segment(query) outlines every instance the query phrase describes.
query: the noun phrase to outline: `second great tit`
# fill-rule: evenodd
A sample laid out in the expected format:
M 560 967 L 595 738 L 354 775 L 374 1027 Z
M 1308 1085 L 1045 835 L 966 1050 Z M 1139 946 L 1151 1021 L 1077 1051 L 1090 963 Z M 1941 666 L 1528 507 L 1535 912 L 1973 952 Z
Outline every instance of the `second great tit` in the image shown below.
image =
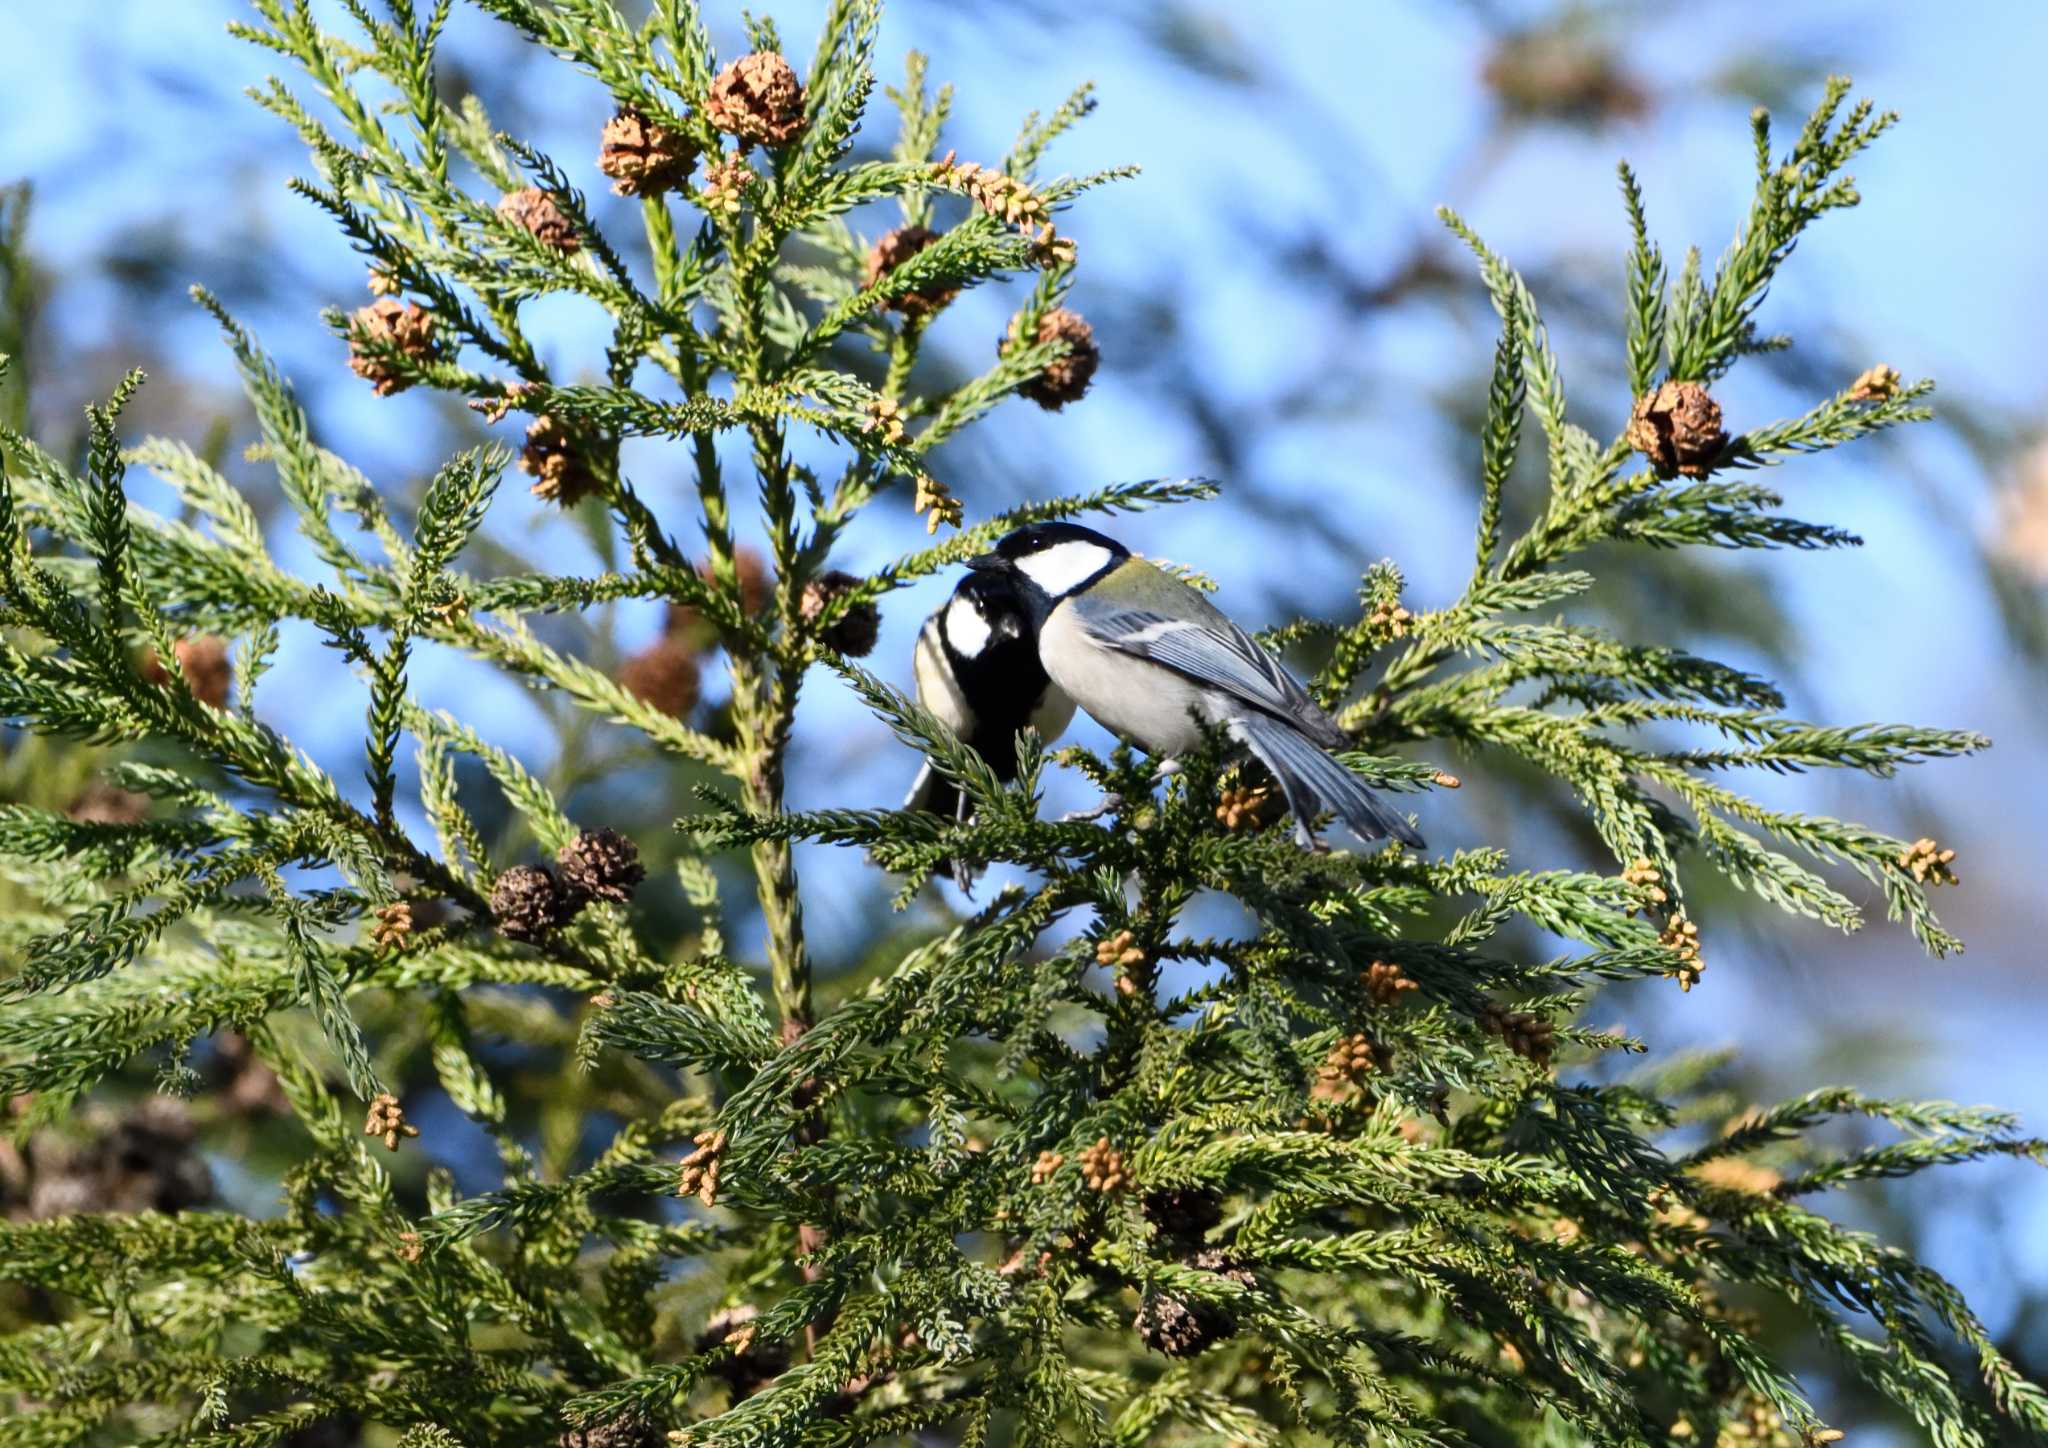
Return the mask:
M 1204 727 L 1219 727 L 1267 768 L 1281 788 L 1303 845 L 1314 845 L 1308 823 L 1328 808 L 1364 841 L 1390 836 L 1418 849 L 1424 846 L 1418 832 L 1327 751 L 1349 748 L 1350 740 L 1275 657 L 1196 590 L 1100 533 L 1073 523 L 1033 524 L 1004 536 L 992 552 L 967 560 L 975 575 L 1009 581 L 1028 608 L 1044 670 L 1054 683 L 1111 732 L 1168 762 L 1200 745 Z
M 992 573 L 970 573 L 921 628 L 913 660 L 918 700 L 982 757 L 1000 781 L 1017 777 L 1016 735 L 1029 725 L 1048 743 L 1063 732 L 1074 714 L 1074 702 L 1052 683 L 1041 663 L 1030 608 L 1012 580 Z M 926 761 L 903 807 L 965 820 L 970 803 L 956 785 Z

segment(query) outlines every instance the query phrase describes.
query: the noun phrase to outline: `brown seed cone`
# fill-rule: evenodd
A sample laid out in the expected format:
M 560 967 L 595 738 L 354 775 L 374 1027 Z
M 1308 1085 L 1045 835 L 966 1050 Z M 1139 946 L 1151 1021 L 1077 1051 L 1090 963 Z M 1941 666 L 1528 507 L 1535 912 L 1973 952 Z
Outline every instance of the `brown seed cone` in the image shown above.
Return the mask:
M 491 913 L 499 931 L 511 939 L 532 940 L 551 932 L 567 918 L 564 899 L 552 872 L 543 866 L 521 865 L 509 868 L 497 877 L 490 899 Z
M 537 479 L 530 489 L 534 495 L 567 509 L 602 490 L 603 482 L 592 465 L 590 444 L 550 414 L 541 414 L 530 423 L 518 462 L 519 470 Z
M 617 112 L 604 126 L 597 168 L 613 180 L 614 193 L 626 196 L 654 195 L 681 187 L 695 166 L 697 153 L 685 137 L 629 109 Z
M 698 702 L 700 687 L 700 666 L 695 652 L 677 637 L 665 636 L 644 651 L 627 659 L 620 668 L 617 678 L 621 687 L 653 708 L 677 718 L 688 716 Z
M 1659 473 L 1667 477 L 1674 472 L 1694 477 L 1704 477 L 1727 442 L 1720 406 L 1701 383 L 1690 381 L 1667 381 L 1637 400 L 1624 438 L 1630 447 L 1646 456 Z
M 1038 342 L 1062 341 L 1068 344 L 1067 354 L 1048 365 L 1040 374 L 1021 385 L 1020 391 L 1043 408 L 1056 411 L 1085 395 L 1100 362 L 1100 353 L 1090 324 L 1079 314 L 1066 308 L 1053 308 L 1042 315 L 1035 335 Z M 1011 336 L 998 346 L 999 356 L 1017 338 L 1013 320 Z
M 499 216 L 529 232 L 544 245 L 560 252 L 573 253 L 581 247 L 581 238 L 573 222 L 549 193 L 536 186 L 504 194 L 496 208 Z
M 244 1115 L 285 1115 L 291 1111 L 290 1103 L 275 1073 L 258 1057 L 245 1036 L 232 1030 L 215 1037 L 214 1046 L 218 1068 L 225 1076 L 223 1087 L 225 1101 L 233 1112 Z
M 106 824 L 137 824 L 147 819 L 151 802 L 148 796 L 121 789 L 102 779 L 94 779 L 67 808 L 67 817 L 76 822 Z
M 1229 1334 L 1234 1325 L 1208 1305 L 1164 1293 L 1153 1293 L 1144 1299 L 1135 1317 L 1134 1326 L 1141 1341 L 1149 1348 L 1164 1355 L 1177 1358 L 1194 1356 Z
M 741 610 L 750 615 L 761 613 L 773 599 L 773 578 L 767 562 L 760 553 L 751 548 L 741 547 L 734 554 L 734 565 L 739 587 Z M 709 560 L 699 565 L 699 574 L 708 581 L 714 581 Z
M 1238 1328 L 1233 1316 L 1221 1307 L 1163 1292 L 1147 1294 L 1133 1323 L 1144 1345 L 1171 1358 L 1194 1356 L 1217 1341 L 1234 1335 Z M 1224 1275 L 1247 1287 L 1255 1286 L 1256 1278 L 1225 1253 L 1211 1250 L 1190 1257 L 1188 1265 Z
M 864 285 L 871 288 L 885 275 L 936 241 L 939 234 L 926 227 L 914 225 L 894 228 L 876 241 L 868 253 L 865 264 Z M 909 318 L 921 318 L 942 308 L 960 294 L 957 286 L 932 285 L 881 301 L 880 308 L 899 312 Z
M 44 1132 L 29 1143 L 31 1178 L 26 1214 L 37 1219 L 86 1213 L 155 1211 L 174 1213 L 205 1205 L 213 1199 L 211 1172 L 193 1148 L 197 1130 L 183 1101 L 153 1095 L 138 1102 L 110 1125 L 103 1116 L 92 1139 L 72 1142 Z
M 663 636 L 688 643 L 696 639 L 702 622 L 702 615 L 694 606 L 671 601 L 666 605 L 664 613 Z
M 820 637 L 826 645 L 847 656 L 857 658 L 866 656 L 876 644 L 880 624 L 878 607 L 873 601 L 865 601 L 851 606 L 823 631 Z M 862 581 L 843 571 L 831 570 L 806 583 L 800 601 L 800 615 L 805 624 L 814 623 L 832 603 Z
M 175 641 L 174 652 L 187 683 L 195 698 L 215 708 L 223 708 L 227 701 L 231 680 L 231 667 L 226 643 L 216 636 L 198 635 Z M 161 687 L 171 682 L 171 676 L 152 648 L 145 653 L 140 668 L 143 679 Z
M 666 1441 L 665 1435 L 652 1423 L 635 1413 L 628 1413 L 603 1423 L 565 1429 L 558 1437 L 558 1448 L 657 1448 Z
M 1215 1191 L 1205 1188 L 1160 1188 L 1147 1194 L 1143 1201 L 1144 1214 L 1162 1235 L 1189 1243 L 1199 1243 L 1209 1231 L 1223 1219 L 1222 1199 Z
M 558 850 L 557 863 L 561 884 L 573 893 L 623 904 L 629 900 L 635 887 L 647 877 L 640 859 L 638 847 L 632 840 L 608 828 L 580 832 L 575 839 Z
M 417 304 L 386 297 L 355 311 L 350 318 L 356 331 L 375 341 L 385 343 L 416 362 L 425 363 L 435 356 L 435 318 Z M 411 379 L 400 374 L 387 356 L 366 352 L 352 339 L 349 363 L 351 370 L 372 384 L 378 396 L 388 396 L 410 387 Z
M 804 130 L 804 89 L 792 68 L 780 54 L 763 51 L 743 56 L 722 70 L 712 83 L 702 112 L 715 128 L 735 136 L 744 144 L 758 143 L 773 147 L 785 145 Z
M 1590 124 L 1640 117 L 1649 109 L 1649 98 L 1616 54 L 1584 35 L 1561 28 L 1545 27 L 1510 36 L 1501 41 L 1484 65 L 1482 79 L 1506 109 L 1525 116 Z

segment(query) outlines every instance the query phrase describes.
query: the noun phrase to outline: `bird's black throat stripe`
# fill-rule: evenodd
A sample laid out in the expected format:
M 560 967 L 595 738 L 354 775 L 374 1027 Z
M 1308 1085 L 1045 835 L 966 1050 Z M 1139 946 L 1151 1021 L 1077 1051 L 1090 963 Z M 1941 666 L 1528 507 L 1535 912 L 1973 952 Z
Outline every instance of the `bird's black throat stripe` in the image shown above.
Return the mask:
M 1017 775 L 1015 734 L 1030 723 L 1051 683 L 1039 659 L 1036 642 L 1032 637 L 992 637 L 978 655 L 963 655 L 954 645 L 946 628 L 946 614 L 939 615 L 939 632 L 945 654 L 966 697 L 975 702 L 975 728 L 966 740 L 985 760 L 1000 780 L 1008 781 Z

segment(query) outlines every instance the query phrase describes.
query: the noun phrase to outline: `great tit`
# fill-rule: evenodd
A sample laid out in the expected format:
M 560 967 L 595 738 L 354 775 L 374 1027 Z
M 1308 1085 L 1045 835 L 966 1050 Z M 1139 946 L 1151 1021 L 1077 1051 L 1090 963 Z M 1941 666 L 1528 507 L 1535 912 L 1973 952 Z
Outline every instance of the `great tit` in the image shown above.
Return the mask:
M 947 602 L 927 619 L 920 632 L 913 660 L 918 700 L 975 750 L 1005 783 L 1017 776 L 1016 735 L 1028 725 L 1046 742 L 1063 733 L 1074 713 L 1074 701 L 1053 685 L 1040 661 L 1030 609 L 1014 581 L 995 572 L 974 572 L 962 579 Z M 965 820 L 970 803 L 958 788 L 927 760 L 903 807 Z
M 1036 634 L 1039 657 L 1050 680 L 1109 730 L 1176 768 L 1177 757 L 1199 745 L 1205 727 L 1220 727 L 1273 774 L 1294 817 L 1298 839 L 1312 847 L 1308 824 L 1324 808 L 1334 812 L 1364 841 L 1388 836 L 1422 849 L 1419 833 L 1327 752 L 1348 747 L 1349 739 L 1275 657 L 1191 587 L 1101 534 L 1076 524 L 1056 522 L 1029 526 L 1006 534 L 993 551 L 967 561 L 975 576 L 1005 580 L 1023 601 Z

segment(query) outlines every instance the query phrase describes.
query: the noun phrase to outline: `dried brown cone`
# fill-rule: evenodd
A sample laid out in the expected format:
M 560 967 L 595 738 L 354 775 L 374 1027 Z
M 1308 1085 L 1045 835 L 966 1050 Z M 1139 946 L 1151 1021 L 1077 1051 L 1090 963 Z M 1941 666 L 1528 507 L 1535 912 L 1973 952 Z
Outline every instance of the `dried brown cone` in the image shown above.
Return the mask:
M 495 210 L 500 217 L 530 233 L 544 246 L 563 253 L 572 253 L 581 248 L 581 238 L 574 222 L 547 191 L 537 187 L 527 187 L 503 195 Z
M 590 443 L 550 414 L 540 414 L 529 423 L 518 463 L 519 470 L 537 479 L 530 490 L 536 496 L 568 509 L 603 490 L 604 481 L 594 464 Z
M 1091 326 L 1080 314 L 1066 308 L 1053 308 L 1042 314 L 1034 336 L 1037 343 L 1060 341 L 1067 344 L 1067 353 L 1049 364 L 1043 371 L 1020 385 L 1019 391 L 1045 409 L 1056 411 L 1085 395 L 1101 359 Z M 1017 340 L 1019 319 L 1013 319 L 1009 336 L 997 347 L 1000 356 Z
M 801 133 L 805 125 L 805 93 L 791 65 L 778 53 L 763 51 L 744 55 L 723 69 L 712 82 L 703 109 L 704 117 L 716 128 L 738 138 L 743 145 L 757 143 L 772 147 L 784 146 Z
M 759 614 L 773 602 L 774 590 L 773 575 L 767 562 L 759 552 L 751 548 L 742 547 L 736 550 L 733 561 L 739 589 L 741 611 L 749 615 Z M 716 586 L 715 574 L 709 560 L 698 566 L 699 576 Z
M 1111 1193 L 1122 1190 L 1130 1184 L 1122 1153 L 1112 1146 L 1108 1137 L 1104 1136 L 1081 1152 L 1079 1159 L 1084 1182 L 1092 1191 Z
M 1161 1235 L 1187 1244 L 1197 1244 L 1223 1219 L 1222 1197 L 1212 1189 L 1198 1187 L 1171 1187 L 1158 1189 L 1147 1194 L 1142 1202 L 1144 1214 Z
M 606 827 L 582 832 L 557 852 L 557 865 L 561 884 L 574 894 L 623 904 L 630 900 L 634 888 L 645 879 L 646 873 L 637 846 L 632 840 Z
M 730 1346 L 734 1351 L 711 1370 L 727 1382 L 735 1397 L 746 1397 L 788 1369 L 791 1351 L 785 1342 L 759 1342 L 753 1325 L 760 1311 L 751 1304 L 740 1304 L 714 1312 L 697 1341 L 698 1352 L 704 1352 L 722 1346 Z
M 194 697 L 214 708 L 224 708 L 228 698 L 232 674 L 227 645 L 222 639 L 207 634 L 176 640 L 174 653 L 186 682 Z M 172 677 L 152 648 L 143 657 L 139 671 L 147 682 L 160 686 L 170 685 Z
M 871 652 L 878 638 L 880 622 L 878 607 L 871 599 L 848 606 L 820 635 L 821 642 L 847 657 L 860 658 Z M 805 583 L 799 606 L 800 617 L 807 624 L 815 624 L 830 606 L 863 581 L 844 571 L 831 570 Z
M 387 296 L 351 314 L 352 331 L 358 336 L 351 338 L 350 368 L 357 375 L 371 382 L 376 395 L 388 396 L 410 387 L 411 379 L 400 372 L 386 352 L 365 350 L 360 339 L 382 344 L 419 364 L 434 360 L 436 319 L 416 303 L 403 303 Z
M 1384 961 L 1373 961 L 1361 977 L 1372 1000 L 1382 1007 L 1396 1005 L 1403 993 L 1418 990 L 1418 984 L 1407 976 L 1400 965 Z
M 1166 1292 L 1147 1293 L 1133 1323 L 1144 1345 L 1171 1358 L 1194 1356 L 1214 1343 L 1234 1335 L 1239 1328 L 1233 1315 L 1221 1306 Z M 1225 1276 L 1247 1288 L 1256 1287 L 1256 1277 L 1226 1253 L 1210 1249 L 1190 1257 L 1188 1265 Z
M 1162 1292 L 1154 1292 L 1144 1297 L 1134 1320 L 1134 1328 L 1145 1346 L 1170 1358 L 1192 1357 L 1235 1332 L 1235 1322 L 1212 1305 Z
M 278 1077 L 256 1053 L 245 1036 L 230 1030 L 215 1038 L 214 1046 L 218 1069 L 226 1078 L 223 1084 L 224 1098 L 230 1110 L 241 1115 L 285 1115 L 292 1109 Z
M 94 779 L 67 808 L 67 817 L 76 822 L 120 825 L 140 823 L 148 818 L 151 802 L 148 796 L 119 788 L 102 779 Z
M 871 288 L 888 273 L 935 242 L 940 234 L 926 227 L 911 225 L 896 228 L 886 233 L 874 243 L 866 257 L 864 285 Z M 959 287 L 942 284 L 932 284 L 880 301 L 880 308 L 899 312 L 908 318 L 922 318 L 944 307 L 959 295 Z
M 654 709 L 677 718 L 687 717 L 699 700 L 701 667 L 694 649 L 677 636 L 664 636 L 647 649 L 627 659 L 620 667 L 617 680 L 622 688 Z
M 415 1138 L 421 1135 L 417 1127 L 406 1122 L 403 1110 L 396 1096 L 384 1092 L 372 1099 L 368 1109 L 363 1134 L 382 1138 L 387 1150 L 396 1152 L 400 1138 Z
M 1704 478 L 1729 439 L 1722 427 L 1722 410 L 1703 384 L 1695 381 L 1667 381 L 1637 400 L 1624 438 L 1630 447 L 1644 455 L 1660 475 L 1680 474 Z
M 676 189 L 687 180 L 698 155 L 685 137 L 629 108 L 616 113 L 604 126 L 597 164 L 599 170 L 613 180 L 614 193 L 625 196 L 649 196 Z
M 490 899 L 491 914 L 499 931 L 511 939 L 533 940 L 552 932 L 567 918 L 564 899 L 552 873 L 545 866 L 517 865 L 507 869 L 497 877 Z
M 1485 63 L 1481 77 L 1504 107 L 1519 114 L 1587 124 L 1638 117 L 1647 112 L 1650 100 L 1613 51 L 1584 34 L 1562 27 L 1542 27 L 1503 38 Z
M 566 1428 L 557 1439 L 558 1448 L 657 1448 L 666 1442 L 666 1435 L 652 1422 L 636 1413 L 629 1412 L 606 1422 Z
M 41 1132 L 29 1142 L 26 1214 L 36 1219 L 92 1213 L 157 1211 L 171 1214 L 206 1205 L 213 1199 L 213 1178 L 195 1147 L 196 1129 L 187 1106 L 175 1098 L 156 1095 L 141 1099 L 110 1124 L 104 1116 L 97 1118 L 91 1138 L 80 1142 Z

